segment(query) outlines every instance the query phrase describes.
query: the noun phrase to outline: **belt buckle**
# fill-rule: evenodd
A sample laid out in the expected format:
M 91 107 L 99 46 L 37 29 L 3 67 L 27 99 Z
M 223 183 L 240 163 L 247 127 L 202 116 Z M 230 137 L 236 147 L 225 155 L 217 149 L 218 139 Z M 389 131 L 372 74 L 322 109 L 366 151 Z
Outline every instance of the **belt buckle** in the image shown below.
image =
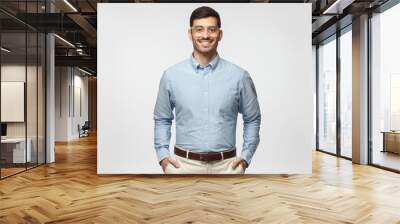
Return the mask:
M 203 155 L 208 154 L 208 152 L 206 153 L 200 153 L 200 161 L 205 161 L 202 159 L 207 158 Z
M 206 162 L 210 162 L 206 160 L 202 160 L 206 158 L 206 155 L 208 155 L 212 153 L 213 152 L 202 152 L 204 153 L 200 153 L 200 161 Z

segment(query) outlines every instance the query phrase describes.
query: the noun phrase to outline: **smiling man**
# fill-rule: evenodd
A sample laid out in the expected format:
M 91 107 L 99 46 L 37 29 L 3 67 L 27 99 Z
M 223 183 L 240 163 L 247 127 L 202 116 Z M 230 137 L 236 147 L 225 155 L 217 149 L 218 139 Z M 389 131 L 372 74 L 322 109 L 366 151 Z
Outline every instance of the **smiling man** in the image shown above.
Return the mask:
M 190 17 L 190 27 L 188 31 L 189 38 L 193 44 L 193 53 L 189 58 L 167 69 L 161 79 L 156 104 L 154 110 L 154 144 L 159 163 L 166 174 L 242 174 L 249 165 L 259 143 L 259 133 L 261 117 L 255 86 L 248 72 L 236 65 L 221 58 L 218 54 L 217 47 L 223 36 L 219 14 L 212 8 L 203 6 L 194 10 Z M 243 143 L 241 154 L 237 157 L 236 146 L 236 126 L 238 113 L 242 114 L 244 124 Z M 169 153 L 169 148 L 172 122 L 174 118 L 174 109 L 176 122 L 176 142 L 173 155 Z

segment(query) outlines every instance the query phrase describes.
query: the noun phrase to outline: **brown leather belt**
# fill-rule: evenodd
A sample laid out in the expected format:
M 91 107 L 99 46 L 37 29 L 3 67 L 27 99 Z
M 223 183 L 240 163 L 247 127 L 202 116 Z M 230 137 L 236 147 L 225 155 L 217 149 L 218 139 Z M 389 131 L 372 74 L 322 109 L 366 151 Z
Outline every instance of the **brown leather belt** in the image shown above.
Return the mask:
M 208 162 L 222 160 L 234 157 L 236 156 L 236 149 L 232 149 L 221 152 L 213 152 L 199 153 L 183 150 L 176 147 L 174 147 L 174 153 L 178 156 L 185 158 L 191 159 L 193 160 L 204 161 Z

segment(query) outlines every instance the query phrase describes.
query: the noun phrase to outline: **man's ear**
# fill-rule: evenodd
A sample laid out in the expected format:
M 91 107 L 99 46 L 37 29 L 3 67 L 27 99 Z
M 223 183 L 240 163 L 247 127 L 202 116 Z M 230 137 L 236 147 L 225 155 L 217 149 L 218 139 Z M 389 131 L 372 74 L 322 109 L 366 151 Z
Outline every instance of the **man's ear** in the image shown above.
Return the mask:
M 194 41 L 192 39 L 191 30 L 189 27 L 188 32 L 188 36 L 191 41 Z
M 221 30 L 220 29 L 219 40 L 218 38 L 219 42 L 222 38 L 223 36 L 223 31 Z

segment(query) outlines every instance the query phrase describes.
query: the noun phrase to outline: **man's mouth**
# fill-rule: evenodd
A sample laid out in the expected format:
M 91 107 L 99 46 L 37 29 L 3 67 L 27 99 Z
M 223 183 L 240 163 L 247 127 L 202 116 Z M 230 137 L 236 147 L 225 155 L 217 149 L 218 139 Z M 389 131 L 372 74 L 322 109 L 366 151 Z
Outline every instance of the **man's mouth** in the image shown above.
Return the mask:
M 210 47 L 213 41 L 209 40 L 199 40 L 198 42 L 200 43 L 202 47 Z

